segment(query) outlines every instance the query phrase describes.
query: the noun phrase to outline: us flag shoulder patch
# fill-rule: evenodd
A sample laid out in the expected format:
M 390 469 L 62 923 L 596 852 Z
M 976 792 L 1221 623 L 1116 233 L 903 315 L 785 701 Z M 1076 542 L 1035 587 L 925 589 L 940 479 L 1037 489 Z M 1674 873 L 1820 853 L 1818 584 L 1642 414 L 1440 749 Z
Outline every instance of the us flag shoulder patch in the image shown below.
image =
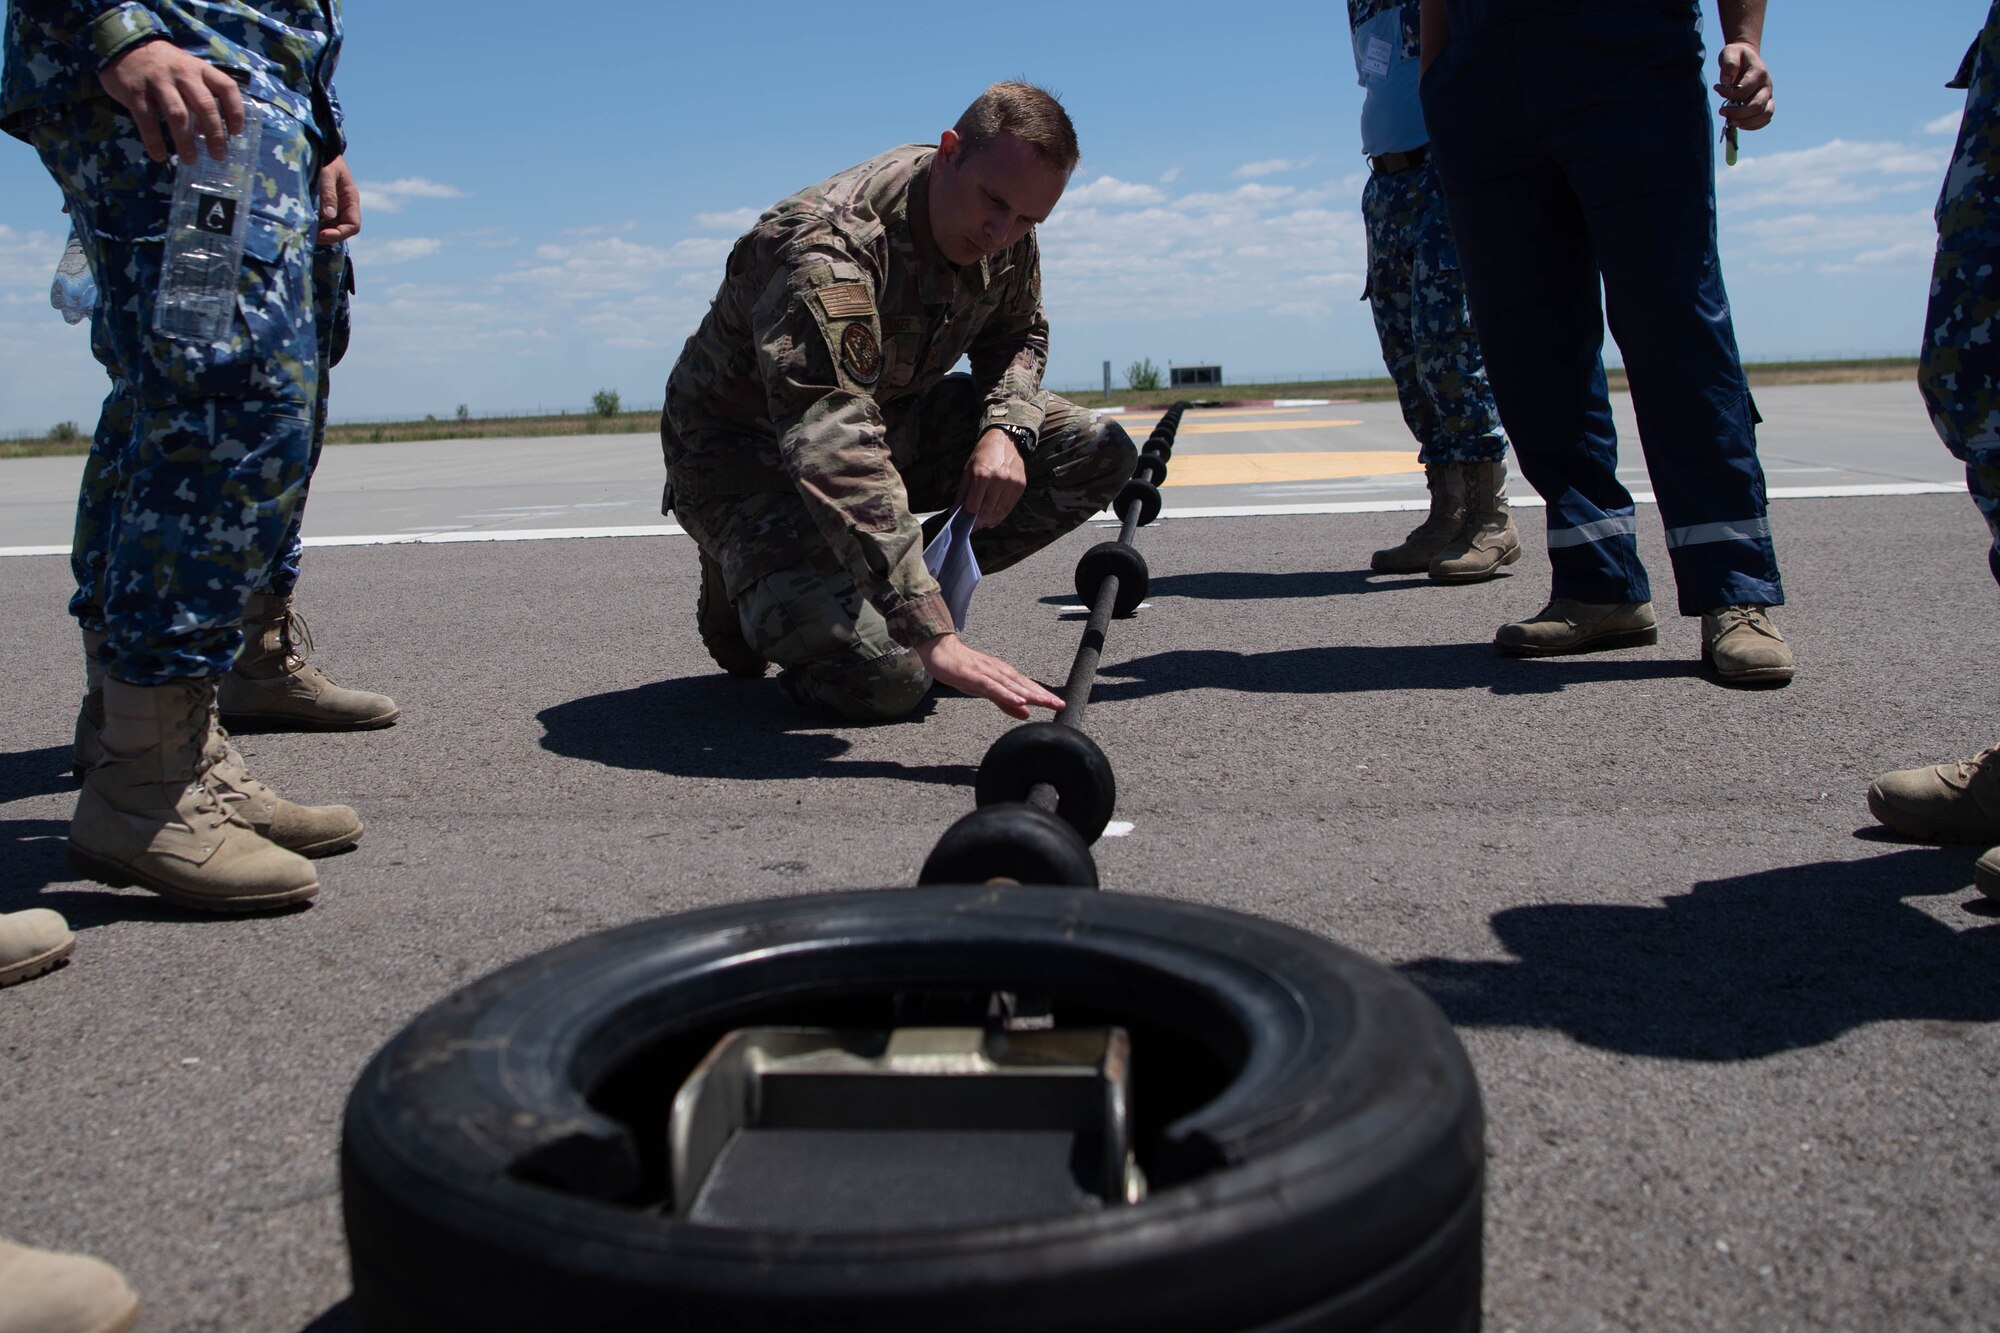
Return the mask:
M 874 307 L 872 298 L 866 286 L 858 283 L 836 283 L 817 289 L 816 294 L 825 313 L 829 320 L 863 319 L 874 315 Z

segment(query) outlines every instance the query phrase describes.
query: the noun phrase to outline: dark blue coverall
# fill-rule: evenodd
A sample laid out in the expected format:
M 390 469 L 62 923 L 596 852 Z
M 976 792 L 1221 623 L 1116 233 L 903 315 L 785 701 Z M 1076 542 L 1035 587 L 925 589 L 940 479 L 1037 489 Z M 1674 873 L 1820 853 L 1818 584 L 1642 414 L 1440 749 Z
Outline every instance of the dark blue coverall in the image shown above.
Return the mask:
M 1767 517 L 1766 485 L 1755 451 L 1755 408 L 1741 368 L 1717 254 L 1714 161 L 1715 134 L 1695 0 L 1447 0 L 1452 38 L 1422 79 L 1422 104 L 1445 189 L 1475 323 L 1502 418 L 1524 475 L 1546 501 L 1554 596 L 1598 604 L 1650 600 L 1650 584 L 1636 549 L 1634 500 L 1615 475 L 1617 445 L 1602 358 L 1605 314 L 1624 357 L 1647 464 L 1663 517 L 1684 616 L 1735 604 L 1779 605 L 1784 600 Z

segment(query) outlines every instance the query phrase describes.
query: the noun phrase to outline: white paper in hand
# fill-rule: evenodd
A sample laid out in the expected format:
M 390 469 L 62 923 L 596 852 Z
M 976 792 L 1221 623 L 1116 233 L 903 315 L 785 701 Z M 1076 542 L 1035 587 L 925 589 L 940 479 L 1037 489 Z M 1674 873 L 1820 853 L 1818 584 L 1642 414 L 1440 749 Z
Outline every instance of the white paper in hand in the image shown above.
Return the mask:
M 926 548 L 924 555 L 926 565 L 939 584 L 957 629 L 963 631 L 970 599 L 981 578 L 981 573 L 969 542 L 978 516 L 962 507 L 953 510 L 945 526 Z

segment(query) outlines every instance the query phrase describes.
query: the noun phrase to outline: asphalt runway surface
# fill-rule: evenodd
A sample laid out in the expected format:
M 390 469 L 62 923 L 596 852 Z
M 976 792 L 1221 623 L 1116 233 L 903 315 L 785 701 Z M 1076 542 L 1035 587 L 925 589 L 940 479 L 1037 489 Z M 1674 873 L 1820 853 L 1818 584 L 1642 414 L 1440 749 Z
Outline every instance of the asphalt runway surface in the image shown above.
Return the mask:
M 311 544 L 478 540 L 576 534 L 637 535 L 670 531 L 659 504 L 663 470 L 655 434 L 461 440 L 339 446 L 326 451 L 315 480 L 305 530 Z M 1395 402 L 1370 402 L 1195 411 L 1183 424 L 1164 498 L 1169 514 L 1204 514 L 1369 511 L 1426 504 L 1422 471 Z M 1759 431 L 1760 451 L 1774 497 L 1963 489 L 1963 471 L 1938 444 L 1911 382 L 1834 386 L 1786 386 L 1758 392 L 1767 419 Z M 83 459 L 65 456 L 0 461 L 0 555 L 67 551 Z M 1611 399 L 1625 449 L 1619 476 L 1637 495 L 1647 495 L 1646 473 L 1628 396 Z M 1132 413 L 1122 418 L 1141 442 L 1158 414 Z M 1533 492 L 1517 478 L 1511 487 L 1517 503 L 1533 500 Z
M 1775 500 L 1772 517 L 1792 603 L 1777 614 L 1802 663 L 1788 689 L 1726 690 L 1699 672 L 1697 622 L 1676 618 L 1657 510 L 1639 511 L 1664 623 L 1658 647 L 1540 662 L 1495 657 L 1492 630 L 1539 607 L 1548 587 L 1539 511 L 1516 510 L 1529 553 L 1507 578 L 1464 588 L 1366 573 L 1367 555 L 1411 526 L 1399 511 L 1186 519 L 1146 528 L 1137 540 L 1154 572 L 1148 608 L 1111 628 L 1088 725 L 1116 765 L 1125 833 L 1095 848 L 1107 888 L 1242 909 L 1315 931 L 1400 968 L 1451 1017 L 1480 1074 L 1489 1122 L 1488 1329 L 1991 1329 L 2000 1298 L 2000 910 L 1969 888 L 1976 849 L 1907 845 L 1872 828 L 1862 793 L 1880 770 L 1966 756 L 1997 741 L 1992 676 L 2000 635 L 1983 525 L 1963 493 Z M 75 879 L 64 863 L 70 724 L 82 680 L 61 558 L 0 560 L 0 672 L 13 696 L 0 721 L 0 911 L 41 904 L 64 911 L 81 937 L 69 966 L 0 994 L 0 1235 L 99 1254 L 123 1267 L 150 1305 L 144 1330 L 333 1333 L 348 1327 L 335 1163 L 341 1103 L 365 1060 L 422 1008 L 501 964 L 601 928 L 702 905 L 839 888 L 910 884 L 938 834 L 969 808 L 977 759 L 1010 722 L 983 702 L 938 696 L 911 722 L 876 728 L 829 726 L 792 708 L 775 685 L 720 676 L 693 635 L 696 552 L 683 536 L 332 547 L 310 554 L 301 599 L 335 677 L 397 696 L 404 720 L 383 733 L 242 737 L 255 771 L 293 799 L 350 801 L 370 825 L 357 851 L 320 863 L 325 891 L 308 909 L 254 920 L 207 917 Z M 980 587 L 969 638 L 1059 685 L 1081 630 L 1070 573 L 1094 526 Z M 1949 459 L 1922 475 L 1914 404 L 1895 425 L 1907 447 L 1852 457 L 1912 484 L 1950 476 Z M 308 530 L 355 500 L 323 484 Z M 355 457 L 394 445 L 330 450 L 325 484 Z M 0 495 L 27 494 L 17 462 L 0 463 Z M 1214 438 L 1189 434 L 1175 464 Z

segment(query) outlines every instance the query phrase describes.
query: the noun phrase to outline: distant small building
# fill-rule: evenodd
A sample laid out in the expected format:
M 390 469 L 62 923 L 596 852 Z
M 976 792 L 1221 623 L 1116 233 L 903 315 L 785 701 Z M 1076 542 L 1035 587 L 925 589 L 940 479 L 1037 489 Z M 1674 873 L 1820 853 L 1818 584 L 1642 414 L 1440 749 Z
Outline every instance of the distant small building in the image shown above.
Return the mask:
M 1170 387 L 1205 386 L 1220 385 L 1223 381 L 1222 367 L 1217 364 L 1195 364 L 1179 365 L 1170 362 L 1169 369 Z

